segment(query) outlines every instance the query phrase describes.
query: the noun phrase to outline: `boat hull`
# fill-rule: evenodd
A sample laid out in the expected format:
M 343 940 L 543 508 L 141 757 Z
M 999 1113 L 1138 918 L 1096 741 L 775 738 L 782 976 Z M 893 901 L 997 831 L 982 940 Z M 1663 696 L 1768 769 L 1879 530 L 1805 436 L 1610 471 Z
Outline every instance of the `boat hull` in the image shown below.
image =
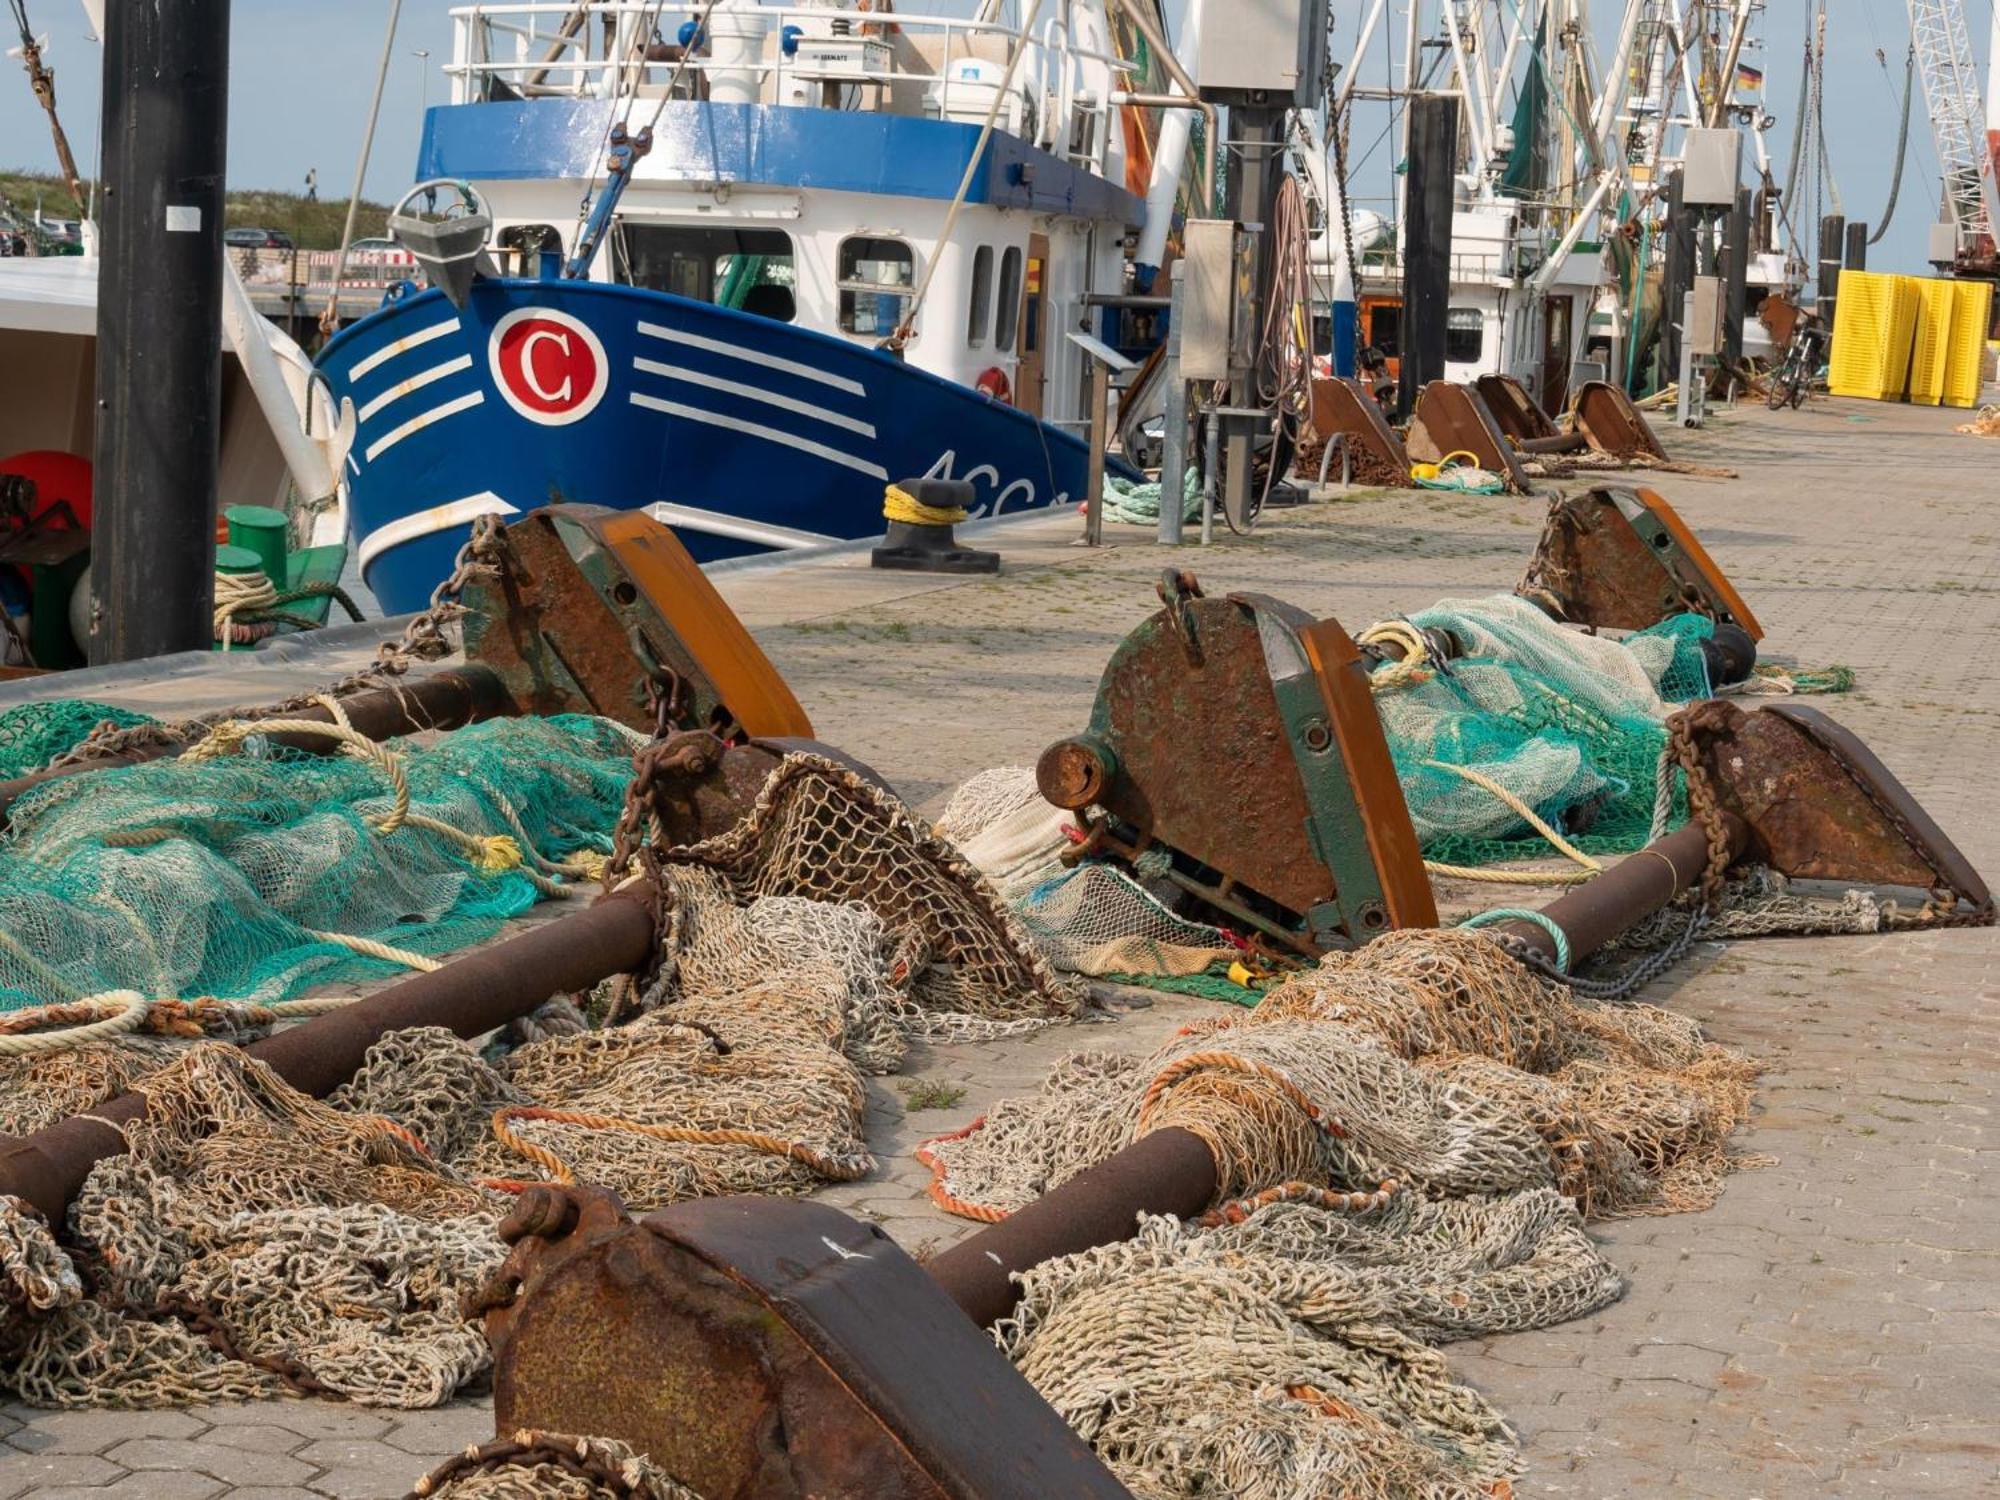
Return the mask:
M 332 340 L 318 361 L 338 402 L 352 402 L 357 428 L 345 465 L 352 533 L 364 579 L 388 612 L 422 608 L 480 514 L 515 514 L 558 499 L 629 509 L 660 506 L 698 561 L 879 535 L 885 485 L 925 475 L 971 481 L 979 517 L 1079 501 L 1086 490 L 1087 446 L 1075 436 L 871 348 L 785 323 L 645 289 L 585 281 L 484 279 L 459 309 L 434 290 L 395 301 Z

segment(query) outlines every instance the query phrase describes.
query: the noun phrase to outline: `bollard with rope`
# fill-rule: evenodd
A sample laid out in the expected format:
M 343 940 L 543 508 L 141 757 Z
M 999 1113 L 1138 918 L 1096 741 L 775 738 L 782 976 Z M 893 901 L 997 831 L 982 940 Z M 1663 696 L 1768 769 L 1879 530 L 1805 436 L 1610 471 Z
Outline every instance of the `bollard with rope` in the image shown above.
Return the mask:
M 908 479 L 886 486 L 884 512 L 886 527 L 884 541 L 871 554 L 872 566 L 879 569 L 961 573 L 998 573 L 1001 555 L 962 547 L 955 538 L 954 525 L 968 518 L 967 506 L 975 494 L 970 482 L 926 478 Z

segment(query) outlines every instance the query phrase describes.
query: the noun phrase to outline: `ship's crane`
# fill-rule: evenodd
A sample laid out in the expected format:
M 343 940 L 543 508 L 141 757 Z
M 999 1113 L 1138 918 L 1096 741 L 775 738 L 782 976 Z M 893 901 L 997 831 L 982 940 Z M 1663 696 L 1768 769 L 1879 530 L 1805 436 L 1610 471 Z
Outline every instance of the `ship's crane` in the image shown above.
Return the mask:
M 1986 138 L 1984 97 L 1971 49 L 1962 0 L 1907 0 L 1915 52 L 1943 177 L 1945 212 L 1957 229 L 1957 261 L 1989 261 L 1994 253 L 1995 187 L 1992 161 Z

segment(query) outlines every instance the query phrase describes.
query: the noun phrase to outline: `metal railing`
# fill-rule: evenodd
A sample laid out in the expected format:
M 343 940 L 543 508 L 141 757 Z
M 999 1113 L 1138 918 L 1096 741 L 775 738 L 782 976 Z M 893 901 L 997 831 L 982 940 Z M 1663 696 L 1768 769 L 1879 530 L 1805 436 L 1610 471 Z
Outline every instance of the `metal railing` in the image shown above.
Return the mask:
M 530 0 L 524 3 L 455 7 L 453 61 L 445 67 L 455 105 L 515 98 L 660 98 L 673 79 L 675 98 L 754 98 L 769 104 L 807 104 L 838 95 L 839 107 L 982 120 L 996 85 L 978 77 L 953 78 L 954 64 L 979 59 L 1006 68 L 1020 33 L 1014 26 L 949 16 L 770 6 L 711 7 L 696 0 L 663 5 L 647 0 L 604 0 L 586 5 L 564 0 Z M 1019 130 L 1035 145 L 1095 171 L 1103 170 L 1111 96 L 1133 63 L 1076 43 L 1059 15 L 1041 21 L 1016 70 L 1010 92 L 1020 101 Z M 679 57 L 680 33 L 707 15 L 706 50 Z M 935 62 L 915 49 L 916 36 L 942 40 Z M 1002 106 L 1001 125 L 1009 127 L 1012 104 Z M 911 108 L 910 90 L 923 90 Z
M 229 248 L 225 251 L 247 288 L 257 292 L 276 292 L 291 296 L 324 296 L 332 292 L 338 252 L 247 248 Z M 382 292 L 395 283 L 416 277 L 418 266 L 412 254 L 400 251 L 350 251 L 340 275 L 341 292 Z

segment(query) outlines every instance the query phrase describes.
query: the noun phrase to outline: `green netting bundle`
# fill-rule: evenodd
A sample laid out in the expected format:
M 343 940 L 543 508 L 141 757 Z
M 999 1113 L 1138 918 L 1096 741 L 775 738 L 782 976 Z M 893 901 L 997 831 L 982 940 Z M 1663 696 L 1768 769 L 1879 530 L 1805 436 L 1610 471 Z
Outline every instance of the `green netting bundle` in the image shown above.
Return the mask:
M 529 866 L 486 870 L 457 841 L 411 822 L 387 834 L 377 831 L 394 800 L 380 768 L 352 757 L 299 754 L 157 761 L 54 782 L 15 802 L 0 855 L 0 1010 L 66 1001 L 119 988 L 155 997 L 214 996 L 269 1004 L 320 982 L 405 973 L 403 965 L 363 956 L 314 933 L 332 933 L 432 955 L 482 939 L 539 898 L 531 861 L 604 848 L 623 802 L 633 748 L 626 731 L 603 720 L 568 717 L 496 720 L 457 731 L 426 748 L 398 741 L 414 813 L 478 838 L 508 836 L 533 851 Z
M 43 769 L 51 761 L 88 737 L 98 726 L 107 722 L 121 729 L 152 722 L 149 716 L 110 705 L 77 699 L 60 699 L 18 705 L 0 712 L 0 779 L 12 779 Z
M 1447 768 L 1470 767 L 1502 785 L 1587 853 L 1622 853 L 1642 846 L 1650 836 L 1668 700 L 1707 695 L 1709 686 L 1700 646 L 1714 628 L 1696 617 L 1679 617 L 1622 642 L 1561 627 L 1523 599 L 1499 595 L 1477 600 L 1449 600 L 1409 618 L 1416 627 L 1448 629 L 1464 648 L 1461 657 L 1420 680 L 1377 692 L 1376 701 L 1424 852 L 1434 860 L 1461 865 L 1546 857 L 1556 852 L 1502 800 Z M 1685 820 L 1684 794 L 1676 785 L 1669 826 Z

